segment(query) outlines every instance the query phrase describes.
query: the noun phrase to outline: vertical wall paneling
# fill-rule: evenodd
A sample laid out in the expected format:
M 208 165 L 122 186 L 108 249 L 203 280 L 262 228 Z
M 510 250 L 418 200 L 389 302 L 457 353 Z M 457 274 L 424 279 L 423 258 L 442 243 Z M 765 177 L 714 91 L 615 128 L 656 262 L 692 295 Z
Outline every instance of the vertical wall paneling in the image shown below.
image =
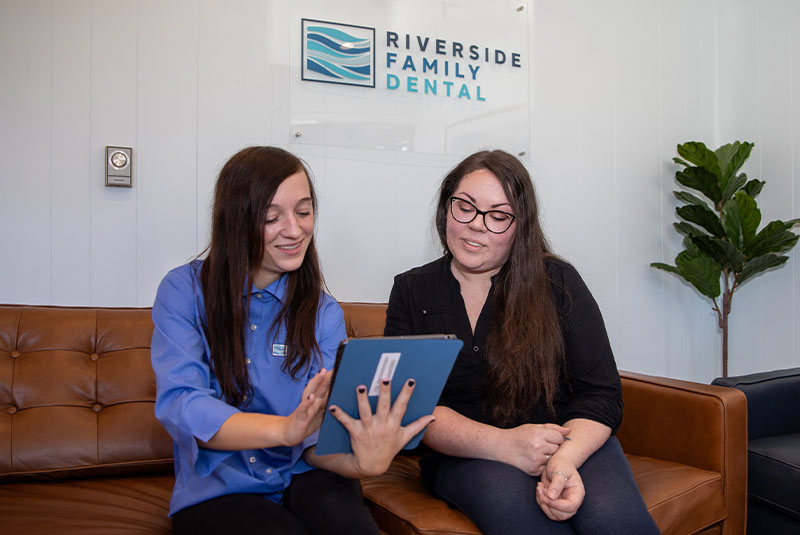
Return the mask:
M 791 173 L 792 155 L 791 134 L 791 69 L 787 68 L 786 53 L 790 48 L 790 34 L 797 29 L 789 25 L 789 5 L 793 0 L 760 0 L 756 31 L 760 37 L 757 57 L 759 85 L 759 141 L 757 149 L 760 178 L 768 182 L 761 194 L 762 225 L 774 219 L 791 219 L 793 210 Z M 778 368 L 786 359 L 783 336 L 797 326 L 793 319 L 793 302 L 785 297 L 793 284 L 793 266 L 789 264 L 777 270 L 762 275 L 763 311 L 761 358 L 756 360 L 749 355 L 736 354 L 743 362 L 736 362 L 736 369 L 757 370 Z M 737 328 L 740 332 L 748 330 L 739 319 Z M 789 262 L 796 262 L 796 255 Z
M 557 207 L 575 207 L 581 194 L 579 177 L 580 165 L 578 148 L 574 137 L 580 126 L 578 103 L 582 95 L 581 80 L 578 66 L 580 41 L 575 32 L 576 16 L 581 11 L 577 2 L 537 2 L 533 14 L 533 68 L 531 120 L 533 124 L 531 159 L 531 172 L 540 202 L 544 229 L 557 253 L 571 259 L 579 253 L 580 231 L 580 217 L 573 208 L 561 209 Z
M 655 372 L 661 369 L 657 362 L 639 362 L 642 354 L 657 354 L 661 325 L 656 319 L 660 314 L 658 308 L 646 306 L 658 300 L 660 288 L 652 283 L 652 274 L 649 269 L 649 262 L 660 255 L 660 237 L 663 224 L 660 207 L 660 190 L 659 103 L 658 66 L 650 58 L 658 56 L 658 20 L 646 15 L 650 8 L 647 4 L 633 0 L 624 0 L 616 3 L 615 55 L 617 59 L 613 77 L 626 83 L 616 85 L 615 106 L 617 210 L 616 243 L 619 261 L 617 266 L 618 290 L 618 332 L 615 340 L 615 349 L 621 368 L 649 366 L 649 371 Z
M 137 240 L 137 200 L 142 173 L 139 167 L 143 159 L 139 151 L 137 130 L 138 122 L 138 73 L 139 3 L 120 0 L 111 0 L 92 3 L 91 36 L 91 126 L 91 173 L 91 305 L 138 305 Z M 133 146 L 133 188 L 104 187 L 104 167 L 106 145 Z
M 198 56 L 197 79 L 197 189 L 196 199 L 197 253 L 208 244 L 210 219 L 214 185 L 221 167 L 230 156 L 245 146 L 270 144 L 271 107 L 270 77 L 267 41 L 270 34 L 270 16 L 264 2 L 253 0 L 237 3 L 235 8 L 228 4 L 209 0 L 200 0 L 198 12 Z M 170 260 L 173 265 L 184 263 L 186 259 L 175 253 Z
M 51 300 L 51 261 L 51 151 L 51 6 L 48 0 L 37 0 L 28 2 L 5 2 L 0 5 L 0 98 L 3 118 L 0 122 L 0 245 L 2 264 L 0 282 L 0 302 L 47 303 Z
M 716 137 L 718 120 L 719 49 L 725 46 L 715 22 L 717 2 L 701 2 L 689 2 L 687 15 L 691 20 L 686 37 L 685 73 L 687 95 L 691 114 L 687 114 L 679 142 L 694 140 L 703 141 L 713 148 L 720 143 Z M 689 378 L 706 377 L 710 379 L 721 374 L 721 340 L 716 317 L 711 308 L 711 302 L 685 281 L 677 281 L 681 286 L 680 290 L 686 294 L 686 307 L 674 313 L 685 315 L 687 321 L 685 330 L 681 333 L 672 333 L 671 336 L 680 336 L 686 339 L 686 368 L 675 376 Z M 675 233 L 670 224 L 677 219 L 673 212 L 664 222 L 664 227 Z M 676 153 L 673 145 L 668 161 Z M 665 358 L 671 359 L 673 355 L 665 354 Z
M 617 105 L 615 98 L 618 82 L 617 77 L 606 75 L 616 71 L 618 60 L 615 53 L 616 9 L 593 2 L 582 2 L 574 15 L 575 24 L 573 37 L 579 44 L 577 69 L 581 91 L 575 103 L 580 121 L 572 143 L 579 161 L 580 194 L 574 205 L 576 209 L 570 215 L 581 222 L 577 255 L 569 258 L 579 270 L 602 310 L 612 343 L 621 337 L 617 298 L 619 293 L 618 278 L 617 212 L 618 208 L 617 159 Z
M 52 257 L 51 266 L 52 294 L 50 302 L 54 304 L 88 305 L 91 300 L 91 202 L 92 196 L 91 151 L 91 0 L 82 0 L 69 3 L 52 2 L 52 121 L 51 134 L 52 154 L 50 161 L 52 184 L 50 191 L 52 202 L 51 232 L 52 240 Z
M 184 0 L 165 3 L 154 0 L 140 2 L 139 36 L 138 125 L 139 172 L 137 202 L 137 305 L 150 305 L 159 282 L 168 269 L 189 259 L 197 252 L 197 151 L 198 129 L 197 119 L 198 71 L 198 0 Z
M 659 61 L 658 86 L 660 108 L 659 113 L 659 178 L 661 185 L 661 255 L 650 261 L 661 261 L 674 265 L 674 258 L 682 247 L 682 238 L 670 224 L 676 220 L 675 209 L 678 203 L 672 192 L 678 189 L 674 174 L 679 167 L 672 162 L 677 144 L 686 141 L 685 137 L 692 135 L 689 124 L 698 113 L 701 106 L 710 104 L 700 102 L 695 93 L 689 91 L 687 86 L 688 72 L 687 59 L 696 56 L 690 52 L 693 48 L 688 38 L 695 33 L 696 19 L 687 15 L 695 4 L 689 0 L 668 5 L 660 4 L 658 16 Z M 699 298 L 674 275 L 650 268 L 650 279 L 660 286 L 660 354 L 664 365 L 663 373 L 670 376 L 687 376 L 689 339 L 683 334 L 688 331 L 689 317 L 684 311 Z

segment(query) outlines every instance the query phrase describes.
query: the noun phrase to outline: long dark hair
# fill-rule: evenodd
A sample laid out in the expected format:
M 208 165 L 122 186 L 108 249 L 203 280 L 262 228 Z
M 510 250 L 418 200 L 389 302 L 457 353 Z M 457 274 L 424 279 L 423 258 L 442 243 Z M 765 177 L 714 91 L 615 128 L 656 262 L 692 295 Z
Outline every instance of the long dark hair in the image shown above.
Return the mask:
M 246 363 L 245 334 L 250 298 L 244 286 L 252 283 L 260 266 L 265 248 L 263 241 L 265 214 L 278 188 L 287 177 L 299 172 L 309 175 L 302 161 L 288 152 L 279 148 L 254 146 L 244 149 L 233 156 L 222 168 L 215 189 L 210 246 L 200 274 L 207 318 L 206 333 L 211 352 L 211 367 L 227 402 L 235 406 L 246 405 L 254 394 Z M 309 364 L 312 358 L 320 353 L 315 334 L 315 321 L 323 283 L 317 252 L 312 237 L 300 268 L 289 273 L 284 303 L 271 328 L 276 331 L 285 321 L 286 327 L 286 355 L 281 368 L 296 379 L 299 371 Z M 308 181 L 315 215 L 317 203 L 312 183 Z
M 494 150 L 472 154 L 450 171 L 441 184 L 435 222 L 440 241 L 446 255 L 452 257 L 446 238 L 450 199 L 465 175 L 478 170 L 486 169 L 498 178 L 516 216 L 516 233 L 507 260 L 494 280 L 491 297 L 492 315 L 487 343 L 487 408 L 493 420 L 500 425 L 510 425 L 531 410 L 542 398 L 552 415 L 555 411 L 554 402 L 564 368 L 564 343 L 557 311 L 552 297 L 544 259 L 552 254 L 540 224 L 536 196 L 529 174 L 518 159 L 504 151 Z

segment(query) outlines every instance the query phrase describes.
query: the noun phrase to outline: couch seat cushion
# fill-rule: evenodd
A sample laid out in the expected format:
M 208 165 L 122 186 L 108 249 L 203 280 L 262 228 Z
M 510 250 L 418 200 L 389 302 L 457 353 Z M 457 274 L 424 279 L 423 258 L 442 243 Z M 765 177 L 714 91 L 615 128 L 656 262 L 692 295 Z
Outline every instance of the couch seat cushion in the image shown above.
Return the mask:
M 0 516 L 3 533 L 14 533 L 30 535 L 84 535 L 88 533 L 119 534 L 140 534 L 167 535 L 171 533 L 171 522 L 167 515 L 174 479 L 173 475 L 152 475 L 108 478 L 52 481 L 47 483 L 35 482 L 6 483 L 0 486 Z
M 695 533 L 723 520 L 725 516 L 725 502 L 722 479 L 719 473 L 700 469 L 685 465 L 651 458 L 632 455 L 626 455 L 632 468 L 638 486 L 649 511 L 664 535 Z
M 748 470 L 748 489 L 750 497 L 757 499 L 796 516 L 800 516 L 800 434 L 795 433 L 754 439 L 749 441 Z
M 381 529 L 393 535 L 413 535 L 417 534 L 434 535 L 480 535 L 481 533 L 467 517 L 459 511 L 451 508 L 443 501 L 436 498 L 423 486 L 419 474 L 418 456 L 398 455 L 384 475 L 362 478 L 363 492 L 372 513 Z

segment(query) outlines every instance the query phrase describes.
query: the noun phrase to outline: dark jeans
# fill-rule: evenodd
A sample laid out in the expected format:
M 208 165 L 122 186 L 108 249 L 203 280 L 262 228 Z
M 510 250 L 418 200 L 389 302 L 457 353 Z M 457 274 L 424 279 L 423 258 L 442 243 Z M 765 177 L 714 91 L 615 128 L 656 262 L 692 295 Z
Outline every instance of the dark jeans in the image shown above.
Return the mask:
M 634 534 L 639 535 L 659 534 L 658 530 L 644 503 L 618 440 L 613 436 L 578 469 L 587 493 L 582 504 L 573 518 L 563 522 L 552 521 L 542 512 L 536 500 L 536 486 L 541 478 L 530 476 L 508 464 L 480 459 L 449 459 L 444 461 L 436 474 L 434 489 L 437 494 L 463 512 L 487 535 L 547 534 L 572 535 Z
M 173 530 L 176 535 L 189 534 L 201 535 L 206 534 L 234 533 L 238 535 L 322 535 L 379 534 L 379 530 L 364 502 L 359 481 L 345 478 L 324 470 L 312 470 L 295 476 L 286 490 L 282 506 L 260 495 L 246 494 L 235 494 L 218 497 L 184 509 L 173 515 Z

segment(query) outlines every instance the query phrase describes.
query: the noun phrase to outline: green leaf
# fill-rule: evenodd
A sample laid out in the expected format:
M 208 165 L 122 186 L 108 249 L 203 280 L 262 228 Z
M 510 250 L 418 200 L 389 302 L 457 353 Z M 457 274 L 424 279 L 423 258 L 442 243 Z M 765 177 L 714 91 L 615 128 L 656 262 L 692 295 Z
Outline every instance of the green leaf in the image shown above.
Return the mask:
M 747 182 L 743 188 L 743 191 L 751 197 L 755 199 L 761 191 L 766 181 L 761 181 L 757 179 L 754 179 Z M 743 175 L 746 179 L 746 174 L 742 174 Z
M 676 173 L 676 180 L 685 187 L 699 191 L 716 204 L 721 201 L 722 195 L 721 190 L 714 174 L 706 169 L 699 167 L 689 167 Z
M 716 154 L 705 146 L 702 142 L 689 142 L 677 145 L 677 151 L 681 157 L 697 166 L 705 169 L 714 175 L 718 184 L 721 183 L 721 171 Z
M 741 174 L 731 178 L 727 183 L 722 193 L 722 199 L 724 203 L 731 199 L 734 194 L 741 188 L 745 185 L 747 178 L 745 174 Z
M 737 140 L 736 142 L 723 145 L 715 150 L 714 152 L 717 158 L 717 162 L 721 170 L 723 171 L 727 168 L 729 163 L 738 150 L 740 144 Z M 727 176 L 723 172 L 723 177 Z M 726 177 L 730 178 L 730 175 Z
M 688 237 L 701 236 L 707 236 L 703 232 L 692 225 L 684 222 L 677 222 L 672 224 L 678 232 L 683 235 Z
M 702 294 L 712 299 L 717 298 L 720 294 L 720 282 L 721 268 L 713 259 L 706 256 L 693 256 L 684 251 L 679 254 L 675 260 L 677 266 L 680 271 L 680 275 L 689 282 Z
M 730 181 L 736 174 L 749 157 L 754 143 L 747 142 L 741 143 L 737 141 L 732 144 L 724 145 L 715 151 L 718 158 L 719 165 L 722 170 L 722 190 L 728 190 Z M 731 191 L 731 195 L 738 189 L 737 187 Z
M 792 249 L 795 245 L 800 237 L 789 230 L 792 228 L 797 220 L 786 222 L 777 220 L 769 223 L 759 232 L 745 249 L 745 253 L 749 258 L 753 258 L 770 253 L 783 253 Z
M 700 251 L 707 256 L 714 258 L 721 267 L 728 267 L 735 273 L 742 271 L 744 262 L 744 254 L 735 247 L 729 242 L 719 238 L 704 236 L 691 238 Z
M 692 204 L 705 207 L 710 210 L 711 209 L 706 202 L 688 192 L 676 191 L 672 191 L 677 199 L 687 204 Z
M 686 167 L 691 167 L 691 164 L 680 158 L 674 157 L 673 158 L 673 162 L 679 164 L 683 165 Z
M 680 206 L 676 210 L 677 214 L 683 219 L 690 222 L 698 225 L 705 229 L 714 236 L 721 237 L 725 235 L 725 229 L 716 214 L 709 209 L 696 205 Z
M 673 266 L 664 263 L 656 262 L 650 263 L 651 267 L 660 269 L 674 273 L 680 276 L 680 271 L 677 267 Z
M 694 241 L 691 237 L 688 236 L 683 239 L 684 252 L 686 256 L 695 257 L 705 256 L 700 250 Z
M 742 191 L 738 191 L 734 198 L 727 202 L 723 207 L 723 223 L 728 239 L 737 249 L 742 250 L 752 242 L 761 219 L 761 214 L 754 199 Z
M 740 285 L 756 275 L 768 269 L 780 266 L 788 260 L 788 256 L 778 256 L 774 254 L 769 254 L 757 257 L 745 263 L 744 269 L 736 276 L 735 280 L 738 285 Z

